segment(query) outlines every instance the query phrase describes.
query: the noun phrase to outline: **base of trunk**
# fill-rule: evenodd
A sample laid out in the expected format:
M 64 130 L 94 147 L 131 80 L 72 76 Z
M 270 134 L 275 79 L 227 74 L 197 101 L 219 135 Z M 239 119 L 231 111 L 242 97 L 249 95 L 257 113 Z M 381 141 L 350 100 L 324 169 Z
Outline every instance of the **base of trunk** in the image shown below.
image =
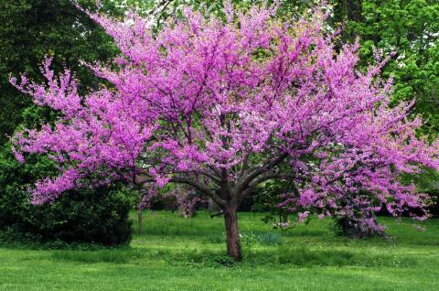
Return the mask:
M 138 234 L 142 234 L 143 232 L 143 212 L 144 211 L 140 210 L 138 212 Z
M 227 251 L 227 255 L 233 258 L 237 261 L 241 261 L 242 257 L 240 241 L 238 223 L 237 211 L 237 207 L 226 207 L 224 210 L 224 215 L 226 231 Z

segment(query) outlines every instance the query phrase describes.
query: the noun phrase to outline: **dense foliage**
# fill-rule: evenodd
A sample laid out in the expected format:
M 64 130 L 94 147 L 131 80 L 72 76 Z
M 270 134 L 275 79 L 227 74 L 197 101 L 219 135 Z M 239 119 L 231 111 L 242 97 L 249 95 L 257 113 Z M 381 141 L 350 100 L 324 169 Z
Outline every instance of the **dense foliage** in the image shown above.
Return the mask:
M 0 2 L 0 38 L 1 42 L 0 59 L 0 114 L 0 143 L 4 143 L 7 139 L 7 135 L 11 135 L 17 126 L 22 120 L 22 111 L 31 104 L 28 99 L 19 94 L 9 83 L 8 79 L 11 74 L 24 73 L 33 78 L 40 79 L 39 65 L 46 54 L 55 54 L 54 67 L 59 69 L 66 66 L 74 69 L 77 77 L 82 81 L 82 90 L 87 86 L 95 86 L 96 78 L 86 69 L 79 66 L 80 60 L 90 61 L 107 60 L 115 55 L 116 50 L 107 35 L 87 17 L 78 11 L 70 0 L 6 0 Z M 88 6 L 94 5 L 94 0 L 82 0 L 82 4 Z M 110 8 L 107 10 L 111 12 L 116 10 Z
M 395 82 L 393 98 L 395 104 L 401 101 L 417 99 L 412 113 L 424 115 L 426 122 L 423 130 L 437 137 L 439 130 L 439 21 L 439 2 L 432 0 L 378 1 L 374 0 L 357 1 L 356 7 L 356 8 L 340 21 L 345 23 L 345 36 L 354 37 L 360 37 L 362 48 L 360 52 L 363 60 L 369 60 L 373 58 L 373 46 L 386 54 L 393 53 L 391 59 L 383 69 L 383 75 L 387 77 L 393 77 Z
M 131 236 L 130 222 L 128 220 L 128 212 L 133 205 L 128 200 L 126 192 L 117 187 L 110 187 L 91 190 L 83 189 L 70 192 L 52 204 L 34 206 L 29 203 L 29 195 L 25 186 L 32 182 L 40 175 L 54 173 L 53 163 L 40 157 L 32 157 L 28 163 L 20 164 L 14 159 L 10 151 L 4 150 L 0 155 L 0 230 L 5 231 L 1 236 L 2 239 L 15 240 L 32 239 L 32 242 L 38 241 L 43 242 L 50 240 L 57 240 L 69 243 L 93 243 L 107 245 L 117 245 L 129 243 Z

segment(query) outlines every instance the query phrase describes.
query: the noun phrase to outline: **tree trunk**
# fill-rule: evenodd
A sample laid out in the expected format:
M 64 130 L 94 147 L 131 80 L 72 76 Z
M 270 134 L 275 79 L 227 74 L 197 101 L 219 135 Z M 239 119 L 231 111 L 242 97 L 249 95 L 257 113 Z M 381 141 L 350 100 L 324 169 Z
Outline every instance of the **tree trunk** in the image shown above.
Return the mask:
M 237 211 L 237 207 L 232 205 L 225 207 L 224 211 L 224 215 L 226 231 L 227 251 L 227 255 L 233 258 L 237 261 L 241 261 L 242 259 L 240 240 L 239 233 L 238 222 Z
M 215 203 L 213 199 L 209 197 L 208 200 L 208 210 L 210 214 L 210 217 L 213 218 L 215 217 L 223 214 L 223 209 L 216 203 Z
M 207 200 L 208 202 L 208 212 L 209 210 L 210 214 L 213 214 L 218 213 L 222 211 L 221 207 L 215 202 L 214 201 L 213 199 L 209 197 Z
M 281 221 L 283 223 L 287 223 L 288 221 L 288 213 L 285 211 L 282 212 Z
M 138 234 L 142 234 L 143 232 L 143 210 L 138 210 Z

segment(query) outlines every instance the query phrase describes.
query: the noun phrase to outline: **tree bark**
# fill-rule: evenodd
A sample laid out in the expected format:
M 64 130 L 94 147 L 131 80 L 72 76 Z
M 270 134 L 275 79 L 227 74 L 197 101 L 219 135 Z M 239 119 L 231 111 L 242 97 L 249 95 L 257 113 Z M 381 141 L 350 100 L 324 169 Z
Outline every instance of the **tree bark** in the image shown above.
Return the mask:
M 143 232 L 143 210 L 138 210 L 138 234 L 142 234 Z
M 221 208 L 213 199 L 209 197 L 208 200 L 208 210 L 212 219 L 214 217 L 216 216 L 224 214 Z
M 227 251 L 227 255 L 233 258 L 237 261 L 241 261 L 242 257 L 240 241 L 238 223 L 237 210 L 237 206 L 233 205 L 227 205 L 224 209 L 224 215 L 226 231 Z
M 286 211 L 282 211 L 281 216 L 280 222 L 283 223 L 287 223 L 288 221 L 288 213 Z

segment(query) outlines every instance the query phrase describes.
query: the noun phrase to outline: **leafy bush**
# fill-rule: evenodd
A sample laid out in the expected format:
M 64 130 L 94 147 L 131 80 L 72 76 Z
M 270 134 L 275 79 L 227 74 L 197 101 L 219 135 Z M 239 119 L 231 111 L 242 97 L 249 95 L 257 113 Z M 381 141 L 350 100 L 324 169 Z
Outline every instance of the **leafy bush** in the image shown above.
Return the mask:
M 0 230 L 3 230 L 1 237 L 3 241 L 7 240 L 12 241 L 19 240 L 33 242 L 63 241 L 69 243 L 94 243 L 106 245 L 117 245 L 129 243 L 131 235 L 131 228 L 128 216 L 131 204 L 123 188 L 118 185 L 93 190 L 85 189 L 68 192 L 51 204 L 34 206 L 29 203 L 29 195 L 24 187 L 40 177 L 55 172 L 50 162 L 41 158 L 31 158 L 27 163 L 21 164 L 14 160 L 9 148 L 5 147 L 0 154 Z
M 53 203 L 48 205 L 36 206 L 29 205 L 26 201 L 27 195 L 21 194 L 22 203 L 9 211 L 15 214 L 12 219 L 2 220 L 2 228 L 7 228 L 11 239 L 28 240 L 32 239 L 45 242 L 52 240 L 56 241 L 96 243 L 106 245 L 117 245 L 129 243 L 131 236 L 131 225 L 128 219 L 128 214 L 130 206 L 124 194 L 116 190 L 107 188 L 103 188 L 94 191 L 86 190 L 71 192 L 64 195 L 58 200 Z M 5 201 L 1 198 L 0 202 L 4 207 Z
M 334 227 L 337 233 L 340 235 L 352 238 L 364 238 L 378 236 L 385 236 L 384 228 L 377 228 L 378 223 L 374 217 L 369 217 L 368 219 L 364 219 L 364 217 L 356 216 L 351 217 L 346 215 L 340 215 L 335 217 L 334 218 L 335 223 Z M 372 221 L 373 226 L 369 225 L 366 221 Z

